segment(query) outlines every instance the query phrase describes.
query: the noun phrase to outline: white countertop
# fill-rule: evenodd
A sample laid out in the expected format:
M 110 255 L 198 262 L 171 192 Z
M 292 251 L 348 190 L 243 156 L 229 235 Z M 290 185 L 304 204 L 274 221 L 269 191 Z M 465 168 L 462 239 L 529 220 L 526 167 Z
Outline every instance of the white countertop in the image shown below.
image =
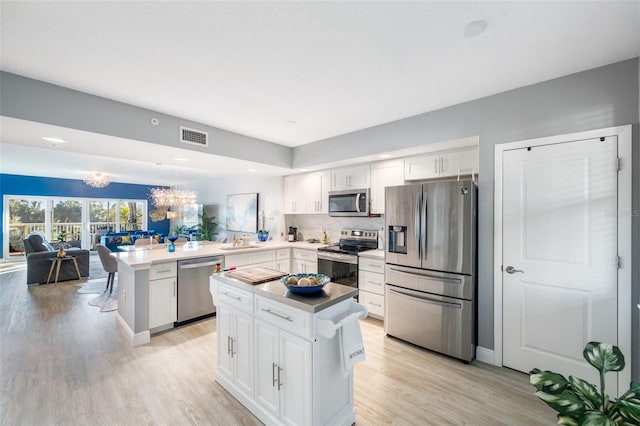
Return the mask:
M 135 269 L 144 269 L 152 264 L 202 257 L 248 253 L 257 251 L 270 250 L 281 248 L 298 248 L 312 250 L 316 250 L 320 247 L 325 247 L 326 245 L 301 241 L 296 242 L 278 241 L 270 241 L 268 242 L 252 242 L 251 247 L 244 248 L 225 249 L 225 247 L 232 247 L 232 244 L 225 244 L 210 242 L 195 242 L 191 244 L 177 244 L 175 252 L 168 252 L 167 245 L 161 243 L 160 247 L 151 249 L 145 248 L 140 248 L 136 250 L 110 253 L 117 260 Z
M 363 251 L 358 253 L 358 256 L 361 257 L 371 258 L 384 260 L 384 250 L 380 249 L 376 249 L 378 250 L 371 250 Z

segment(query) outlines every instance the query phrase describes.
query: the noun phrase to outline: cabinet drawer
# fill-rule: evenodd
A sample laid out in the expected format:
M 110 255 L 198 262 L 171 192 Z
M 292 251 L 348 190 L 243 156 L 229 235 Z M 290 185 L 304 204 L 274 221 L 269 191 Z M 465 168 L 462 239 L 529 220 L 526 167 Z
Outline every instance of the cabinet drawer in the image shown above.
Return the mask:
M 217 303 L 223 303 L 231 306 L 248 313 L 253 313 L 253 295 L 252 293 L 232 286 L 227 284 L 220 284 Z
M 261 251 L 248 253 L 225 255 L 225 266 L 229 267 L 234 266 L 238 267 L 246 265 L 253 265 L 259 263 L 273 261 L 277 258 L 276 257 L 275 250 L 267 250 Z
M 384 296 L 382 295 L 371 293 L 367 291 L 359 291 L 359 303 L 365 306 L 370 314 L 376 316 L 380 318 L 384 318 Z
M 366 291 L 377 294 L 382 295 L 384 294 L 384 274 L 377 273 L 373 273 L 369 271 L 364 271 L 360 270 L 358 276 L 358 286 L 360 290 Z
M 173 277 L 177 276 L 177 262 L 166 262 L 168 263 L 153 264 L 150 266 L 149 273 L 149 280 L 154 280 Z
M 288 247 L 287 249 L 277 249 L 276 252 L 276 259 L 278 260 L 289 259 L 291 255 L 291 251 Z
M 288 306 L 284 304 L 262 297 L 256 295 L 255 316 L 256 317 L 287 331 L 304 338 L 311 338 L 311 314 Z
M 383 259 L 377 259 L 362 257 L 358 258 L 359 265 L 359 269 L 374 272 L 380 273 L 384 273 L 385 267 L 385 263 Z
M 294 248 L 293 251 L 293 255 L 295 259 L 317 262 L 317 251 Z

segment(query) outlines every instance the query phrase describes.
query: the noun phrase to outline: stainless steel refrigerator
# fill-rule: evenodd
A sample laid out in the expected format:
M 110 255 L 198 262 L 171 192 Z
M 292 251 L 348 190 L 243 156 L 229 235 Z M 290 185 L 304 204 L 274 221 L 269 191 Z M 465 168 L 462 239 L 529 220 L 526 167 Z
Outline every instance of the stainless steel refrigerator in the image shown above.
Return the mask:
M 423 347 L 461 359 L 468 362 L 475 358 L 476 339 L 477 233 L 477 188 L 475 182 L 470 180 L 421 183 L 386 188 L 385 223 L 386 242 L 385 253 L 385 333 Z

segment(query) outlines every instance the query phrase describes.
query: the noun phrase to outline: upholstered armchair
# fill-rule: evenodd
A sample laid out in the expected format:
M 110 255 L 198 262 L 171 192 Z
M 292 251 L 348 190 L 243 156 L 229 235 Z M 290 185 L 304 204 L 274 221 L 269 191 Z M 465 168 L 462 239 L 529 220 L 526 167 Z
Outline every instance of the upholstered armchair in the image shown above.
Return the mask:
M 27 284 L 46 283 L 53 259 L 57 256 L 57 247 L 47 242 L 42 233 L 36 232 L 32 232 L 23 240 L 27 264 Z M 78 265 L 81 277 L 88 277 L 90 270 L 90 254 L 89 250 L 76 248 L 65 248 L 65 251 L 76 258 Z M 77 279 L 77 273 L 72 262 L 62 262 L 58 281 L 70 280 Z

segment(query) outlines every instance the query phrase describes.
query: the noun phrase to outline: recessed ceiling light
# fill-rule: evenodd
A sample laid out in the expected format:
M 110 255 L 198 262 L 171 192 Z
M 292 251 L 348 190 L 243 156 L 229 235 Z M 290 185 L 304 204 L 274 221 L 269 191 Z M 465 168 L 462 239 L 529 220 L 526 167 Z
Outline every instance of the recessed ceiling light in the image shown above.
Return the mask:
M 63 139 L 55 137 L 42 137 L 42 139 L 50 142 L 59 143 L 67 143 L 67 141 Z
M 174 158 L 175 161 L 179 161 L 184 162 L 189 161 L 188 159 L 179 157 L 180 158 Z
M 389 154 L 383 154 L 379 155 L 379 158 L 389 158 L 392 156 Z
M 464 37 L 469 38 L 475 37 L 479 35 L 485 31 L 487 27 L 487 22 L 483 20 L 479 20 L 468 23 L 464 30 Z
M 253 168 L 249 168 L 248 171 L 251 172 L 256 172 L 256 169 Z
M 296 121 L 292 120 L 290 120 L 285 123 L 289 125 L 293 125 L 297 124 Z

